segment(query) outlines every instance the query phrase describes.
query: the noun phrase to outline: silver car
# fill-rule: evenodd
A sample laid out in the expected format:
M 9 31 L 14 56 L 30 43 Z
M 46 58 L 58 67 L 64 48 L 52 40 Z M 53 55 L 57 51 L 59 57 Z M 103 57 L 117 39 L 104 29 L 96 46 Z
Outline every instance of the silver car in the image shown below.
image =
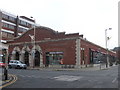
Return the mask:
M 17 60 L 10 60 L 9 64 L 8 65 L 9 68 L 13 68 L 20 69 L 21 68 L 26 69 L 27 67 L 28 66 L 21 61 Z

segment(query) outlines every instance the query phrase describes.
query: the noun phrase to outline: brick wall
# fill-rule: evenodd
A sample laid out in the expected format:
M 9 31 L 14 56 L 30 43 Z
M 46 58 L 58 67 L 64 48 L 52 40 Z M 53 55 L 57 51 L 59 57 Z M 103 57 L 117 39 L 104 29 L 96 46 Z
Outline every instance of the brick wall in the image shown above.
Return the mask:
M 43 57 L 43 62 L 45 65 L 46 57 L 46 52 L 62 52 L 64 53 L 63 58 L 63 63 L 69 65 L 77 64 L 76 63 L 76 38 L 74 37 L 79 37 L 79 34 L 78 33 L 72 34 L 67 34 L 67 36 L 64 32 L 60 33 L 53 30 L 49 28 L 39 27 L 40 28 L 36 28 L 36 32 L 35 36 L 36 44 L 39 45 L 42 51 Z M 22 49 L 26 44 L 31 50 L 33 47 L 31 43 L 31 40 L 29 36 L 29 35 L 33 35 L 33 30 L 29 30 L 29 31 L 25 33 L 21 36 L 20 37 L 15 39 L 14 41 L 9 42 L 10 46 L 9 47 L 9 53 L 12 53 L 13 50 L 17 45 L 20 49 L 21 51 Z
M 75 64 L 75 40 L 66 40 L 64 41 L 51 42 L 47 42 L 39 44 L 41 46 L 43 53 L 43 60 L 45 64 L 46 55 L 45 57 L 46 52 L 63 52 L 64 53 L 63 58 L 63 63 L 66 64 Z
M 88 64 L 90 64 L 90 57 L 89 52 L 89 48 L 95 50 L 93 51 L 98 51 L 99 53 L 99 51 L 106 54 L 107 52 L 107 50 L 104 48 L 95 44 L 90 42 L 86 40 L 81 39 L 81 48 L 82 48 L 86 49 L 84 51 L 86 57 L 87 63 Z M 110 51 L 108 51 L 108 53 L 113 56 L 116 56 L 116 54 Z M 82 63 L 82 62 L 81 61 L 81 63 Z

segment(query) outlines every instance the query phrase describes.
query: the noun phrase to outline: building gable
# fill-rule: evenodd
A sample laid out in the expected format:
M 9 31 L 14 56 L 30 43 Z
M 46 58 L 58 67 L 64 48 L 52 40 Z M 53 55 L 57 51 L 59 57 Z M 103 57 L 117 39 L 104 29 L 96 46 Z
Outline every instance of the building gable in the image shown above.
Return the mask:
M 54 39 L 68 38 L 79 37 L 80 36 L 79 33 L 67 34 L 64 33 L 66 32 L 61 32 L 55 31 L 47 27 L 39 26 L 41 27 L 36 27 L 35 29 L 35 41 L 47 40 Z M 8 41 L 8 43 L 14 43 L 27 42 L 31 42 L 32 40 L 31 36 L 33 36 L 34 38 L 34 28 L 29 30 L 19 37 L 16 38 L 12 41 Z

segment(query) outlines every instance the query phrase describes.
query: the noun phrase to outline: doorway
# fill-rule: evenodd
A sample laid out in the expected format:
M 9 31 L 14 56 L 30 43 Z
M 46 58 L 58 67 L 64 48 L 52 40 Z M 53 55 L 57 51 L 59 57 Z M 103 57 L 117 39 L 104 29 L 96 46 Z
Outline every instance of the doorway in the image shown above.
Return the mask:
M 24 55 L 25 64 L 28 66 L 29 66 L 29 53 L 26 51 Z
M 19 52 L 16 52 L 15 59 L 15 60 L 19 60 Z
M 40 66 L 40 53 L 41 52 L 37 51 L 35 53 L 35 66 Z

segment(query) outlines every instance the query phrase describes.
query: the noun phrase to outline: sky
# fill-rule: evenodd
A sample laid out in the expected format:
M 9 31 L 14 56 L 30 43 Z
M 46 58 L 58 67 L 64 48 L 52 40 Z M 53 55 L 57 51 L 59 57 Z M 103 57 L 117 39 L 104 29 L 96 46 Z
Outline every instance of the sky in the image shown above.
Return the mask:
M 107 36 L 111 38 L 110 39 L 107 46 L 109 49 L 113 49 L 113 48 L 118 46 L 118 1 L 120 0 L 1 0 L 0 5 L 0 9 L 1 9 L 15 15 L 21 16 L 34 17 L 34 19 L 37 21 L 35 22 L 39 24 L 42 26 L 48 27 L 56 31 L 70 33 L 76 33 L 83 34 L 85 39 L 86 38 L 89 41 L 101 46 L 105 48 L 105 31 L 107 28 Z M 109 30 L 109 28 L 112 28 L 112 30 Z

